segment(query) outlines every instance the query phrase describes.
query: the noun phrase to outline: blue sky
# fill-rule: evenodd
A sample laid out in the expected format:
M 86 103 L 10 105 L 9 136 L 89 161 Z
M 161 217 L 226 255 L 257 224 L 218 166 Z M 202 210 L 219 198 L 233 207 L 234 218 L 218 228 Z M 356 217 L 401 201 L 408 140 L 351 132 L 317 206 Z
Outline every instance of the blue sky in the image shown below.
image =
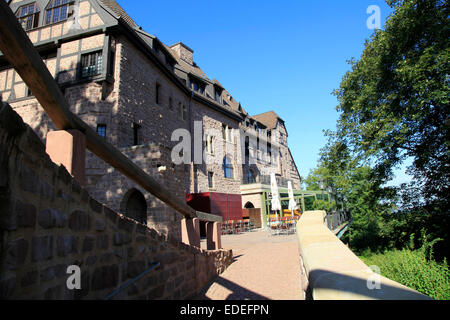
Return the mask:
M 210 78 L 216 78 L 251 115 L 274 110 L 285 120 L 289 134 L 289 144 L 301 175 L 306 176 L 316 165 L 320 148 L 326 144 L 323 129 L 334 129 L 338 115 L 336 111 L 337 100 L 331 93 L 336 89 L 349 66 L 346 61 L 353 57 L 358 59 L 363 51 L 365 39 L 369 38 L 373 31 L 367 28 L 366 22 L 370 15 L 365 12 L 370 5 L 378 5 L 381 10 L 382 25 L 391 11 L 383 0 L 375 0 L 267 1 L 263 0 L 191 1 L 132 1 L 118 0 L 120 4 L 135 21 L 146 31 L 156 36 L 167 45 L 181 41 L 194 50 L 194 60 Z M 403 182 L 407 178 L 401 173 L 397 179 Z

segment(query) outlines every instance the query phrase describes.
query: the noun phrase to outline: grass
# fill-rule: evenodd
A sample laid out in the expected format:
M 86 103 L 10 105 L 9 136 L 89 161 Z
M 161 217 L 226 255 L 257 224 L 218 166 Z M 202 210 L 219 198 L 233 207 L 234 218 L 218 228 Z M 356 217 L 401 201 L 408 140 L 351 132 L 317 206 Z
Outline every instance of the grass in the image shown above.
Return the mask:
M 372 253 L 367 251 L 360 257 L 369 267 L 374 265 L 379 267 L 382 275 L 397 282 L 416 290 L 436 300 L 450 300 L 450 272 L 446 261 L 439 263 L 427 257 L 427 250 L 422 248 L 417 250 L 412 250 L 408 249 L 387 251 L 383 253 Z

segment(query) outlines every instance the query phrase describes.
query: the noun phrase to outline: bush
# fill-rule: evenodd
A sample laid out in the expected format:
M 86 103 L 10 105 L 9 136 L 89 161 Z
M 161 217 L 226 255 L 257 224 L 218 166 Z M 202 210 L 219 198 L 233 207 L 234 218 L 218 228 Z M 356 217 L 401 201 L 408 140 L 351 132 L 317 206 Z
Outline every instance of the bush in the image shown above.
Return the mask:
M 428 258 L 432 251 L 425 244 L 421 249 L 415 250 L 408 249 L 388 251 L 382 254 L 375 254 L 368 251 L 364 252 L 360 258 L 369 266 L 375 265 L 379 267 L 382 275 L 386 277 L 418 291 L 435 299 L 440 300 L 446 300 L 450 299 L 450 273 L 446 259 L 442 264 Z

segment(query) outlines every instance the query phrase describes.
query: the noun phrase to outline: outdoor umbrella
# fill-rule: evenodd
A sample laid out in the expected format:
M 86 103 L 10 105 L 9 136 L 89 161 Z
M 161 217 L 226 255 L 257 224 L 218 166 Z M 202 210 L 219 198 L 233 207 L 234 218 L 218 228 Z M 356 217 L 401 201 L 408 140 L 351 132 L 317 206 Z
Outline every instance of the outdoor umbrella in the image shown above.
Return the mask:
M 280 210 L 281 212 L 281 206 L 280 199 L 278 191 L 278 188 L 276 180 L 275 173 L 271 173 L 270 178 L 271 176 L 271 186 L 272 200 L 271 202 L 272 206 L 272 210 L 275 211 L 277 219 L 278 221 L 278 212 L 276 211 Z
M 289 201 L 289 209 L 292 213 L 292 216 L 295 221 L 295 211 L 297 208 L 297 204 L 295 200 L 294 199 L 294 195 L 293 191 L 292 182 L 290 181 L 288 181 L 288 185 Z

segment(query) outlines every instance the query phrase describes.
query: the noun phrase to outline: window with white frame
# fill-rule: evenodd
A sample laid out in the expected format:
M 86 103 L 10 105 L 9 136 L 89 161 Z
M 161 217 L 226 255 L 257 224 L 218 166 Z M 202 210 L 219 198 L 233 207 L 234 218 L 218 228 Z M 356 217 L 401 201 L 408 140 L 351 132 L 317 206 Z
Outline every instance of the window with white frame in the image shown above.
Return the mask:
M 102 73 L 103 65 L 103 60 L 102 51 L 92 52 L 94 53 L 83 54 L 81 57 L 81 78 L 85 78 L 101 74 Z
M 228 156 L 224 157 L 222 168 L 223 166 L 224 177 L 228 179 L 233 179 L 234 177 L 234 169 L 232 164 Z
M 35 28 L 37 28 L 39 23 L 39 17 L 40 11 L 36 3 L 26 5 L 22 6 L 17 10 L 16 15 L 20 23 L 25 31 Z
M 74 2 L 73 0 L 51 0 L 48 5 L 46 9 L 45 23 L 46 25 L 56 23 L 67 20 L 69 12 L 69 8 L 70 4 Z

